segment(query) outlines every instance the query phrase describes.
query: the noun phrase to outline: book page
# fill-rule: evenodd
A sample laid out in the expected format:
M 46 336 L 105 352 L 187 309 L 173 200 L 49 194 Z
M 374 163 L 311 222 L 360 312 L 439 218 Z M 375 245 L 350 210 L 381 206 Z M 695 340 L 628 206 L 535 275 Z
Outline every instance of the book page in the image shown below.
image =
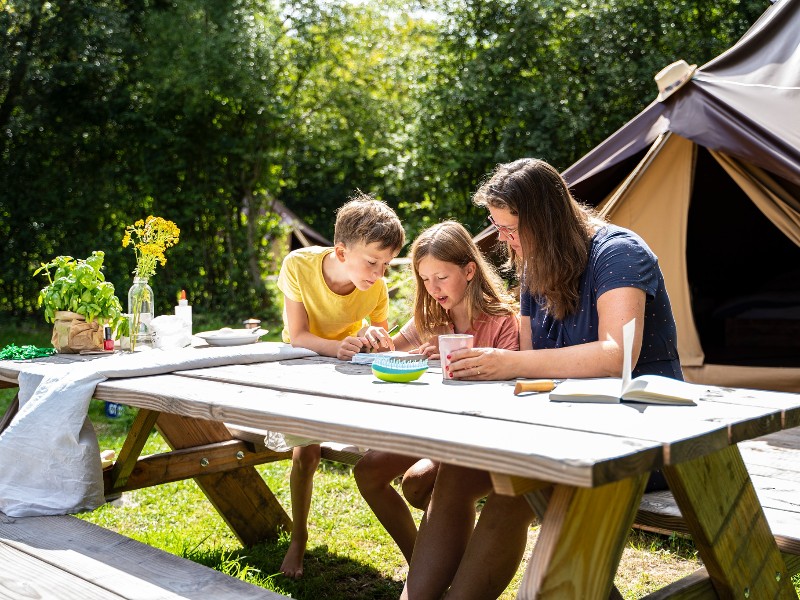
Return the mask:
M 557 385 L 554 390 L 550 392 L 549 397 L 550 401 L 582 402 L 620 403 L 620 386 L 621 380 L 617 378 L 587 378 L 585 379 L 568 379 Z
M 644 402 L 659 403 L 696 404 L 706 390 L 706 386 L 694 384 L 671 378 L 655 375 L 643 375 L 633 380 L 623 396 L 623 400 L 639 400 Z

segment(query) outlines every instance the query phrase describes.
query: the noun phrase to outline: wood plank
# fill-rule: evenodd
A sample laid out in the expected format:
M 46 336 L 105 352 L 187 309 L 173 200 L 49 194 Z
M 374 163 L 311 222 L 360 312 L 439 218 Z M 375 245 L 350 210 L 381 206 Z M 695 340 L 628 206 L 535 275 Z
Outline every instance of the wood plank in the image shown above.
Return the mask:
M 0 543 L 80 579 L 89 582 L 103 592 L 102 598 L 128 598 L 134 600 L 167 600 L 181 598 L 213 598 L 221 600 L 247 598 L 274 600 L 285 598 L 280 595 L 146 545 L 71 516 L 12 518 L 0 514 Z M 83 599 L 94 597 L 57 593 L 46 597 Z M 46 579 L 40 571 L 37 582 Z
M 550 403 L 547 394 L 536 394 L 520 397 L 513 396 L 514 381 L 496 382 L 449 382 L 443 384 L 432 368 L 417 383 L 419 388 L 435 386 L 435 393 L 409 394 L 407 386 L 378 385 L 368 366 L 357 365 L 323 357 L 315 357 L 287 361 L 249 365 L 236 365 L 177 372 L 178 375 L 290 392 L 312 393 L 316 395 L 464 414 L 474 414 L 489 418 L 552 426 L 569 422 L 574 429 L 624 436 L 627 432 L 636 431 L 639 438 L 664 443 L 665 461 L 681 462 L 698 455 L 720 449 L 726 445 L 779 430 L 782 426 L 783 412 L 788 401 L 784 397 L 779 407 L 751 406 L 755 401 L 748 396 L 733 403 L 719 402 L 717 398 L 689 407 L 664 406 L 629 403 L 614 405 Z M 800 396 L 795 396 L 794 403 L 800 406 Z
M 543 599 L 607 600 L 612 590 L 614 575 L 628 537 L 629 529 L 646 483 L 647 475 L 640 476 L 590 489 L 584 489 L 561 485 L 555 486 L 542 522 L 539 536 L 519 589 L 518 599 Z
M 798 394 L 793 393 L 762 390 L 756 390 L 724 387 L 726 388 L 713 388 L 713 392 L 705 397 L 705 399 L 723 404 L 772 408 L 780 410 L 782 415 L 782 429 L 789 429 L 800 426 L 800 403 L 798 403 Z
M 272 492 L 254 467 L 242 467 L 232 471 L 196 476 L 195 481 L 243 545 L 251 546 L 262 541 L 277 538 L 281 530 L 291 531 L 291 520 Z M 230 441 L 231 437 L 223 423 L 189 418 L 162 412 L 157 423 L 158 430 L 172 449 L 190 448 L 207 443 Z
M 160 413 L 156 411 L 144 410 L 139 410 L 129 430 L 122 447 L 120 453 L 109 474 L 109 482 L 105 487 L 107 495 L 120 491 L 124 488 L 148 439 L 150 433 L 154 428 Z
M 514 496 L 530 493 L 544 488 L 552 486 L 551 482 L 529 479 L 492 472 L 490 475 L 494 491 L 499 494 Z
M 257 452 L 250 443 L 238 440 L 231 440 L 201 446 L 143 457 L 136 462 L 124 485 L 117 485 L 112 489 L 116 492 L 123 492 L 181 480 L 243 467 L 250 467 L 275 461 L 291 459 L 291 452 L 275 452 L 265 447 Z M 105 470 L 106 489 L 111 490 L 111 473 Z
M 690 531 L 671 493 L 667 491 L 650 493 L 644 495 L 633 525 L 637 528 L 670 536 L 673 532 L 689 535 Z M 800 555 L 800 517 L 797 513 L 766 507 L 762 507 L 771 531 L 780 550 L 785 553 Z
M 321 455 L 322 459 L 350 465 L 354 465 L 358 462 L 365 452 L 350 444 L 345 444 L 334 442 L 321 442 Z M 226 426 L 235 439 L 246 441 L 252 445 L 255 451 L 264 447 L 264 440 L 267 433 L 266 430 L 234 425 L 226 423 Z
M 642 598 L 644 600 L 718 600 L 719 597 L 716 592 L 705 568 L 701 568 L 688 576 Z M 800 556 L 788 554 L 783 554 L 783 559 L 791 576 L 800 572 Z M 752 598 L 759 598 L 758 594 L 752 594 Z
M 17 393 L 14 398 L 8 407 L 6 411 L 0 420 L 0 434 L 6 429 L 18 412 L 19 408 L 19 397 Z
M 0 572 L 0 598 L 11 600 L 34 598 L 69 600 L 123 600 L 124 597 L 97 586 L 79 577 L 63 571 L 59 568 L 19 550 L 0 542 L 0 562 L 3 566 Z
M 167 375 L 106 382 L 97 387 L 96 398 L 156 410 L 168 409 L 182 415 L 286 432 L 312 439 L 335 439 L 362 447 L 419 456 L 496 472 L 587 486 L 597 485 L 650 471 L 660 466 L 661 444 L 635 439 L 511 422 L 489 420 L 471 416 L 416 410 L 408 408 L 273 391 Z
M 800 429 L 796 428 L 739 444 L 740 451 L 772 532 L 781 551 L 800 555 Z M 645 494 L 636 517 L 636 526 L 648 530 L 668 534 L 672 532 L 689 533 L 673 495 L 668 491 Z
M 786 569 L 737 447 L 732 446 L 717 453 L 677 465 L 664 466 L 664 473 L 717 593 L 724 598 L 740 597 L 757 590 L 760 598 L 797 598 Z M 780 574 L 780 581 L 776 581 L 776 574 Z

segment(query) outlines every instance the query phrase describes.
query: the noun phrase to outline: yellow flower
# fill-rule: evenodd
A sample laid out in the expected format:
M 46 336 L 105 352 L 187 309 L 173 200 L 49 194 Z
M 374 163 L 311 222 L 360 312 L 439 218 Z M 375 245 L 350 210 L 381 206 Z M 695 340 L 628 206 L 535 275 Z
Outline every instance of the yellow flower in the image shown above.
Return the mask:
M 157 264 L 166 265 L 164 250 L 179 243 L 180 229 L 171 221 L 149 215 L 146 220 L 138 220 L 132 225 L 127 226 L 122 242 L 123 247 L 130 245 L 132 241 L 136 259 L 136 267 L 134 272 L 137 277 L 151 277 L 155 272 Z

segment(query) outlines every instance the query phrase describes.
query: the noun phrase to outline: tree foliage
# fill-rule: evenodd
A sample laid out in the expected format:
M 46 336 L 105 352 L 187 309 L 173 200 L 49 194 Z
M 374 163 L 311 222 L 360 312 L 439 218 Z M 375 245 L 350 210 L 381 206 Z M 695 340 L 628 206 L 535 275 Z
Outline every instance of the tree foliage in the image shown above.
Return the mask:
M 19 315 L 34 312 L 38 286 L 31 272 L 57 255 L 88 255 L 95 250 L 106 251 L 107 276 L 123 293 L 131 281 L 132 257 L 120 247 L 126 225 L 152 214 L 174 221 L 181 229 L 181 241 L 154 282 L 158 312 L 170 311 L 174 293 L 184 288 L 197 309 L 235 318 L 252 315 L 275 316 L 276 300 L 265 280 L 275 262 L 271 241 L 286 233 L 270 205 L 278 199 L 329 238 L 336 210 L 356 189 L 374 193 L 398 209 L 410 235 L 446 216 L 461 219 L 476 233 L 483 225 L 483 215 L 469 204 L 472 191 L 497 163 L 532 154 L 564 169 L 642 109 L 656 94 L 652 75 L 678 57 L 700 65 L 730 46 L 767 7 L 767 0 L 668 0 L 654 4 L 635 1 L 434 0 L 422 6 L 415 0 L 374 3 L 343 0 L 68 0 L 0 0 L 0 262 L 0 311 Z

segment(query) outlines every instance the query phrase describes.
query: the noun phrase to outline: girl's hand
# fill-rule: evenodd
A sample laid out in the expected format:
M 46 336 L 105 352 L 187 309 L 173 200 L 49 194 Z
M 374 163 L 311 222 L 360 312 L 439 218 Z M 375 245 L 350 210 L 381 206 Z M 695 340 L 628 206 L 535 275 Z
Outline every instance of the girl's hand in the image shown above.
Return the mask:
M 507 380 L 515 378 L 511 362 L 511 351 L 502 349 L 491 348 L 458 349 L 451 353 L 450 373 L 452 374 L 452 379 L 475 380 Z
M 429 342 L 425 342 L 412 352 L 412 353 L 423 355 L 432 360 L 438 360 L 440 357 L 438 347 L 437 345 Z
M 390 335 L 388 333 L 383 327 L 376 327 L 370 326 L 359 336 L 367 348 L 376 351 L 394 350 L 395 347 Z
M 354 355 L 360 351 L 364 343 L 359 337 L 351 336 L 347 336 L 340 344 L 337 353 L 337 358 L 340 360 L 350 361 Z

